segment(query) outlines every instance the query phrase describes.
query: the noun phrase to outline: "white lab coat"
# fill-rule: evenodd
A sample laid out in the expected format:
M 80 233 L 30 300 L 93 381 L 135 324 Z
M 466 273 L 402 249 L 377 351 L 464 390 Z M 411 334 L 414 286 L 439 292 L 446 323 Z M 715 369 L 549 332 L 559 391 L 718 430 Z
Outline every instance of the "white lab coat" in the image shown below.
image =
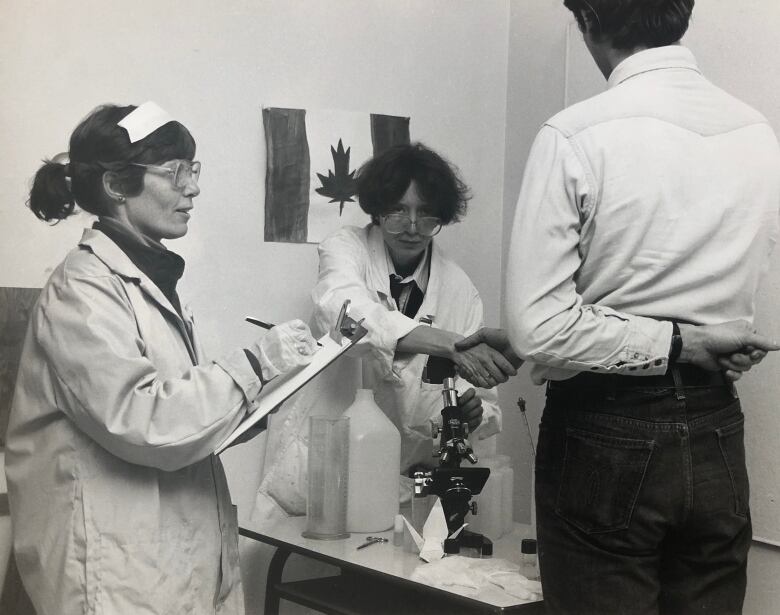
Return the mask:
M 371 224 L 363 228 L 344 227 L 323 240 L 319 247 L 319 277 L 312 294 L 315 307 L 311 327 L 315 335 L 322 335 L 333 327 L 344 300 L 351 299 L 350 316 L 357 320 L 363 319 L 368 333 L 349 353 L 304 390 L 302 394 L 271 420 L 264 474 L 253 515 L 259 518 L 272 513 L 276 504 L 289 514 L 305 513 L 306 418 L 313 412 L 339 414 L 354 401 L 355 390 L 360 387 L 373 389 L 376 402 L 401 432 L 401 472 L 417 463 L 436 464 L 432 455 L 431 418 L 440 421 L 442 387 L 421 382 L 428 355 L 396 352 L 397 341 L 419 326 L 419 318 L 431 316 L 435 327 L 469 335 L 483 325 L 483 306 L 476 288 L 462 269 L 444 255 L 434 242 L 429 281 L 422 305 L 413 319 L 400 313 L 390 293 L 388 262 L 380 228 Z M 483 422 L 471 439 L 473 445 L 501 430 L 501 413 L 494 388 L 476 390 L 483 403 Z M 461 393 L 472 386 L 459 378 L 456 383 Z
M 109 238 L 100 232 L 87 228 L 81 242 L 52 274 L 35 306 L 24 344 L 7 438 L 6 468 L 17 565 L 38 614 L 241 614 L 244 610 L 238 561 L 236 517 L 220 460 L 211 453 L 241 421 L 262 386 L 241 350 L 215 363 L 204 363 L 189 312 L 183 321 L 160 291 Z

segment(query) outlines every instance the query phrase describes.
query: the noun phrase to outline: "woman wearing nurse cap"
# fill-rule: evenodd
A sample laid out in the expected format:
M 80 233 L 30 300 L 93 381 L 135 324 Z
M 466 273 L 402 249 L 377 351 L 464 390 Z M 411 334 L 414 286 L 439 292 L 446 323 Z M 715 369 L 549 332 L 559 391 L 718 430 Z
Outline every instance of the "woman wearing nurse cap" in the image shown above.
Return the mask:
M 32 312 L 21 358 L 7 438 L 6 461 L 16 561 L 25 586 L 39 615 L 84 612 L 127 613 L 243 613 L 238 559 L 236 518 L 220 460 L 212 454 L 252 409 L 252 403 L 268 380 L 310 361 L 317 345 L 304 322 L 293 321 L 277 326 L 260 339 L 213 362 L 204 358 L 190 312 L 182 306 L 175 288 L 185 262 L 161 242 L 185 236 L 199 186 L 200 163 L 194 161 L 195 142 L 187 129 L 152 102 L 139 107 L 106 105 L 93 110 L 73 131 L 67 156 L 44 163 L 35 176 L 28 207 L 46 222 L 64 220 L 79 208 L 97 216 L 94 224 L 53 272 Z

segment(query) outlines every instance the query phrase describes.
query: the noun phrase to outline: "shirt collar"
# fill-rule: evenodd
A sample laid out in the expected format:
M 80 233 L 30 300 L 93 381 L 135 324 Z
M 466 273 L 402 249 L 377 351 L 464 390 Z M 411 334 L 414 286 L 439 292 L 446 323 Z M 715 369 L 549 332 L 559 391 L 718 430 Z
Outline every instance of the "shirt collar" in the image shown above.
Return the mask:
M 607 87 L 612 88 L 637 75 L 651 71 L 667 69 L 686 69 L 700 72 L 694 56 L 688 48 L 680 45 L 665 46 L 647 49 L 633 54 L 625 59 L 616 66 L 609 77 Z
M 413 280 L 424 294 L 427 289 L 430 269 L 429 264 L 431 259 L 432 245 L 432 241 L 427 248 L 424 255 L 411 275 L 401 278 L 400 282 L 405 283 Z M 383 241 L 385 255 L 387 264 L 387 269 L 390 275 L 396 275 L 401 276 L 395 272 L 395 268 L 390 253 Z

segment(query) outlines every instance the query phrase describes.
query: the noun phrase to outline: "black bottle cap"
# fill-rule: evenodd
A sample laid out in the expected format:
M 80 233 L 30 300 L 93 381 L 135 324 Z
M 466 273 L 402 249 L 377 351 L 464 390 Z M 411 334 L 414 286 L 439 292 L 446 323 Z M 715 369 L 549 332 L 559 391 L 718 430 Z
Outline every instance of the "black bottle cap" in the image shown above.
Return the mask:
M 537 554 L 537 541 L 534 539 L 523 539 L 521 542 L 521 553 L 526 554 Z

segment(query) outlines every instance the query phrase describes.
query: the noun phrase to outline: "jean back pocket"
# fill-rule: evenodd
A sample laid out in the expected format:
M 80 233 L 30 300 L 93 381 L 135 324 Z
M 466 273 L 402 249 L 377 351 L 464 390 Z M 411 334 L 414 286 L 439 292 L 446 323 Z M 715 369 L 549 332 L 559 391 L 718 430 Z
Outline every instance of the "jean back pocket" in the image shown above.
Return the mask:
M 730 478 L 734 499 L 734 513 L 743 517 L 747 516 L 749 509 L 749 482 L 746 468 L 744 438 L 744 417 L 741 417 L 738 421 L 732 424 L 716 429 L 720 450 Z
M 574 428 L 566 428 L 566 447 L 559 491 L 556 504 L 556 514 L 586 533 L 598 533 L 625 529 L 629 526 L 632 515 L 654 447 L 654 441 L 603 435 Z

